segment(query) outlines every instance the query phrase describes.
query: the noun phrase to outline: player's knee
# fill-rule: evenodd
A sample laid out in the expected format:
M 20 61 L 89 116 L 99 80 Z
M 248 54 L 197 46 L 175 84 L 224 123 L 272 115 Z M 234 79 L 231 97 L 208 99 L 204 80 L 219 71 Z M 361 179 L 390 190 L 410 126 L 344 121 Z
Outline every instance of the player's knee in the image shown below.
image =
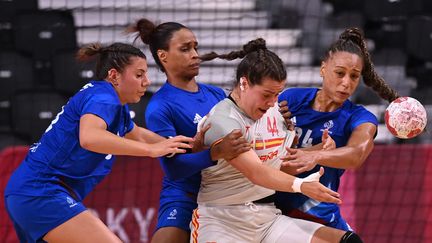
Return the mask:
M 363 242 L 359 236 L 355 233 L 350 231 L 347 231 L 343 236 L 340 241 L 340 243 L 363 243 Z

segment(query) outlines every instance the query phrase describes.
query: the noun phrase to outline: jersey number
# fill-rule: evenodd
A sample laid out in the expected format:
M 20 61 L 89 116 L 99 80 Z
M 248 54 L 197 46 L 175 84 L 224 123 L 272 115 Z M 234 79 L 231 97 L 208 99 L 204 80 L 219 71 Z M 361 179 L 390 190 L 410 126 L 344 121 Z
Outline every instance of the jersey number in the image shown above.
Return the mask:
M 275 134 L 278 135 L 278 131 L 276 119 L 277 118 L 273 117 L 272 116 L 273 120 L 272 122 L 270 117 L 267 117 L 267 131 L 272 134 L 273 137 Z

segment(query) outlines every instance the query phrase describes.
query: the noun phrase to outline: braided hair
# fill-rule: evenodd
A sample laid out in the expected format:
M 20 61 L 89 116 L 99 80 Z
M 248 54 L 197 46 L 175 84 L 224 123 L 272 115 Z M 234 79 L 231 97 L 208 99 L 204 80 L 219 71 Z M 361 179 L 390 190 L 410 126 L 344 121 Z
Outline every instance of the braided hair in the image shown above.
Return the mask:
M 287 78 L 287 73 L 284 65 L 281 59 L 273 52 L 267 49 L 265 40 L 261 38 L 257 38 L 257 39 L 250 41 L 241 48 L 243 49 L 236 51 L 232 51 L 226 54 L 218 54 L 214 52 L 208 53 L 199 57 L 203 61 L 208 61 L 217 58 L 228 60 L 233 60 L 238 58 L 242 58 L 242 60 L 238 66 L 236 72 L 236 78 L 235 85 L 238 85 L 241 77 L 246 77 L 249 81 L 251 85 L 260 84 L 265 77 L 270 78 L 274 80 L 283 81 Z
M 374 90 L 381 98 L 391 102 L 399 97 L 398 93 L 387 84 L 384 79 L 377 74 L 375 70 L 365 43 L 364 37 L 361 31 L 357 28 L 352 27 L 347 29 L 340 35 L 338 40 L 332 44 L 326 52 L 324 57 L 324 61 L 329 59 L 331 55 L 337 52 L 348 52 L 360 56 L 363 60 L 363 67 L 362 72 L 363 80 L 366 85 Z

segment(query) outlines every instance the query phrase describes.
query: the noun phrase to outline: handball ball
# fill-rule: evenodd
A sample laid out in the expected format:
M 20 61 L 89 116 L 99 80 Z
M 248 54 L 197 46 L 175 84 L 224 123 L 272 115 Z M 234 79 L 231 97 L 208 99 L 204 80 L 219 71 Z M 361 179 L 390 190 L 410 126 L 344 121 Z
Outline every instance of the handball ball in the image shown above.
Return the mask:
M 427 116 L 426 111 L 422 104 L 417 100 L 413 98 L 409 97 L 400 97 L 390 103 L 385 112 L 385 123 L 388 130 L 395 136 L 399 138 L 406 139 L 412 138 L 416 136 L 421 133 L 424 129 L 426 125 L 427 121 Z

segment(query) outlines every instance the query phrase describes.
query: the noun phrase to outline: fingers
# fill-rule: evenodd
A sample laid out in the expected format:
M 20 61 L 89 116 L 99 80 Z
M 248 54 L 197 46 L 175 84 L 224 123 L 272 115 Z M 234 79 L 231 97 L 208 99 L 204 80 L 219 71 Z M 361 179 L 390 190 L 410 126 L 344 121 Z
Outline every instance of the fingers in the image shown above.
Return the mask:
M 324 167 L 321 166 L 319 170 L 319 174 L 321 177 L 324 173 Z
M 236 129 L 232 130 L 227 136 L 224 136 L 231 139 L 236 139 L 242 137 L 243 135 L 240 129 Z
M 291 148 L 286 147 L 286 149 L 289 154 L 289 155 L 293 155 L 297 154 L 298 150 L 299 149 Z
M 179 154 L 186 153 L 187 150 L 183 149 L 175 148 L 174 151 L 174 153 Z
M 286 106 L 287 108 L 288 102 L 286 100 L 282 100 L 284 101 L 279 102 L 279 107 L 281 107 Z
M 279 103 L 279 111 L 285 119 L 285 120 L 289 120 L 289 119 L 291 116 L 292 115 L 290 111 L 289 110 L 288 104 L 287 101 L 284 100 Z
M 329 132 L 328 129 L 324 129 L 323 132 L 322 137 L 322 141 L 326 140 L 329 136 Z
M 191 149 L 193 146 L 191 144 L 185 143 L 177 143 L 179 142 L 175 143 L 172 145 L 172 147 L 179 148 Z
M 211 125 L 210 123 L 208 124 L 203 128 L 199 131 L 203 134 L 204 134 L 210 129 Z
M 336 192 L 335 192 L 330 189 L 326 187 L 322 186 L 324 191 L 322 193 L 323 202 L 327 202 L 331 203 L 340 204 L 342 203 L 342 200 L 340 198 L 340 194 Z
M 171 140 L 175 142 L 180 142 L 189 143 L 194 141 L 194 139 L 192 138 L 181 135 L 168 139 Z

